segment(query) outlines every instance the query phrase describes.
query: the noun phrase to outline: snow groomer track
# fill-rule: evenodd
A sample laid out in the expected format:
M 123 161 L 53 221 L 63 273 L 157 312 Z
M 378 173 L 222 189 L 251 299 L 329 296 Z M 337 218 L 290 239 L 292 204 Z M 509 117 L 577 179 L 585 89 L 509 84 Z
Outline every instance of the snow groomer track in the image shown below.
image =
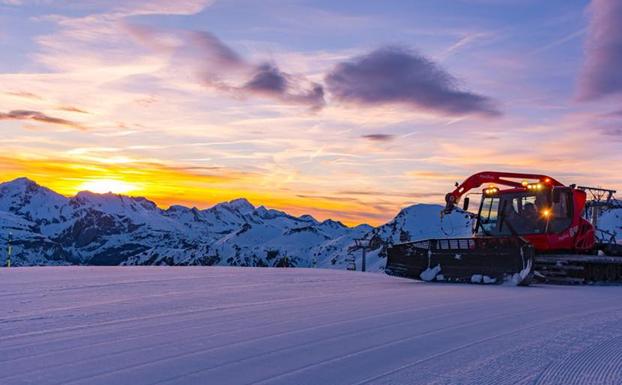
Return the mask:
M 57 267 L 0 269 L 0 384 L 314 384 L 547 384 L 622 384 L 622 286 L 549 286 L 517 287 L 443 284 L 430 284 L 382 275 L 329 270 L 180 267 Z

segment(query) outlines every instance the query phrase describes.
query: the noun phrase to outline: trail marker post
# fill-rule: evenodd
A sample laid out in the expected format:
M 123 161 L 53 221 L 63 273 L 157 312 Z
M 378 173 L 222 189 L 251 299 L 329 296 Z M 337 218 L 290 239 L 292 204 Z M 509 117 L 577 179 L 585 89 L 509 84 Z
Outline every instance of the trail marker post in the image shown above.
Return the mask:
M 7 268 L 10 268 L 11 266 L 12 245 L 12 233 L 10 232 L 8 236 L 7 249 L 7 259 L 6 264 Z

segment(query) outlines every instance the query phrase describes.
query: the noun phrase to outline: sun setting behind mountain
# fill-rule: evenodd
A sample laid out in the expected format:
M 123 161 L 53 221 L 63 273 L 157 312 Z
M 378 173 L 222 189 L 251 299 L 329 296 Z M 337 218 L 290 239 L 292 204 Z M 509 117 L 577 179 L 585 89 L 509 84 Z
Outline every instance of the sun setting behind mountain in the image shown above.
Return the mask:
M 138 191 L 140 190 L 140 186 L 137 184 L 120 180 L 110 179 L 98 179 L 94 180 L 90 180 L 86 181 L 79 185 L 78 189 L 81 191 L 89 191 L 97 193 L 105 193 L 109 192 L 117 194 L 126 194 Z

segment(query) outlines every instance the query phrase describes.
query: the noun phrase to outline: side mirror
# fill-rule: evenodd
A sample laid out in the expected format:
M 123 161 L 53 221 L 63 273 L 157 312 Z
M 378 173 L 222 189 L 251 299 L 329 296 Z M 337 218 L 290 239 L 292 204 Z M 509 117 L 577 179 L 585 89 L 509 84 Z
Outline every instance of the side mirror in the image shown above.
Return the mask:
M 468 211 L 470 200 L 470 198 L 469 197 L 465 197 L 463 201 L 463 209 L 464 211 Z

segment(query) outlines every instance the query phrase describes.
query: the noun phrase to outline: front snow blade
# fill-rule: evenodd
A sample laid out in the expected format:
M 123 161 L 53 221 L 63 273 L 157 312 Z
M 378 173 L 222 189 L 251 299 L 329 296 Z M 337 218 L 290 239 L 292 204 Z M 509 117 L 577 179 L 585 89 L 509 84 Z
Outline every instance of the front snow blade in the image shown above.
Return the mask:
M 490 284 L 500 284 L 505 282 L 517 285 L 528 285 L 533 275 L 534 247 L 518 237 L 479 237 L 474 238 L 434 239 L 398 244 L 388 248 L 388 256 L 385 272 L 390 275 L 405 277 L 425 281 L 433 281 Z

